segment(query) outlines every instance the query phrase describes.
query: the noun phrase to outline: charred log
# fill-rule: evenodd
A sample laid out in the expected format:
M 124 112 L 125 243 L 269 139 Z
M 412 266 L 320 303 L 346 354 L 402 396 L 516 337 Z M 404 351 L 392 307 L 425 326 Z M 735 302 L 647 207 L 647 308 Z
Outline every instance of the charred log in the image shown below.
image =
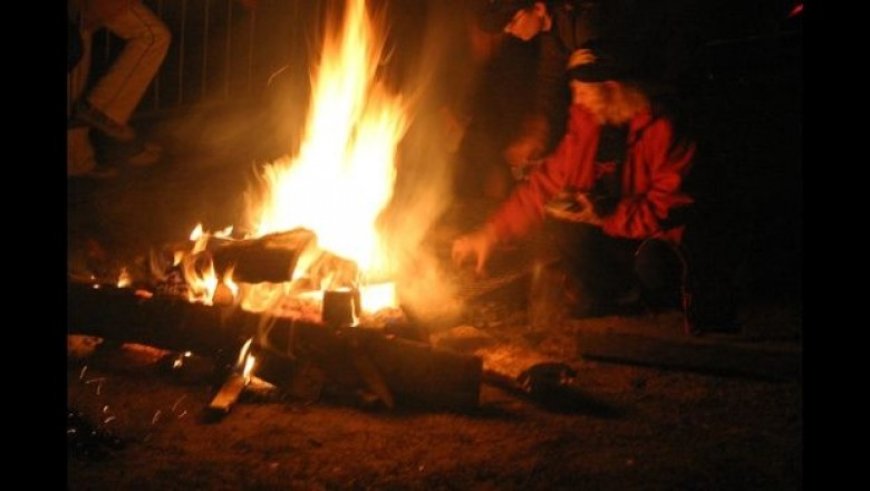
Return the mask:
M 68 324 L 70 333 L 93 335 L 112 340 L 143 343 L 177 351 L 191 351 L 225 360 L 234 359 L 246 339 L 255 338 L 261 348 L 280 360 L 267 370 L 258 370 L 255 375 L 275 385 L 290 386 L 300 381 L 294 379 L 295 371 L 313 364 L 325 375 L 326 383 L 342 387 L 365 387 L 382 397 L 395 398 L 396 404 L 414 403 L 432 407 L 465 409 L 477 406 L 482 369 L 480 358 L 433 347 L 427 344 L 386 335 L 381 331 L 364 327 L 336 329 L 320 324 L 285 318 L 274 318 L 265 323 L 261 316 L 237 309 L 211 307 L 166 297 L 141 298 L 130 290 L 111 287 L 96 289 L 86 284 L 71 284 L 68 293 Z
M 308 230 L 299 228 L 290 231 L 272 234 L 254 239 L 237 240 L 222 238 L 210 238 L 204 249 L 185 259 L 199 276 L 212 264 L 218 278 L 222 278 L 231 269 L 234 282 L 259 283 L 265 282 L 276 283 L 287 282 L 303 274 L 311 289 L 346 287 L 356 286 L 359 275 L 358 267 L 354 262 L 319 248 L 315 234 Z
M 316 246 L 316 237 L 313 232 L 303 229 L 296 229 L 291 231 L 268 235 L 256 239 L 244 240 L 210 240 L 211 246 L 194 257 L 195 262 L 212 260 L 218 277 L 222 277 L 228 269 L 233 268 L 233 277 L 235 281 L 252 283 L 269 282 L 277 283 L 290 281 L 301 257 L 305 254 L 312 254 Z

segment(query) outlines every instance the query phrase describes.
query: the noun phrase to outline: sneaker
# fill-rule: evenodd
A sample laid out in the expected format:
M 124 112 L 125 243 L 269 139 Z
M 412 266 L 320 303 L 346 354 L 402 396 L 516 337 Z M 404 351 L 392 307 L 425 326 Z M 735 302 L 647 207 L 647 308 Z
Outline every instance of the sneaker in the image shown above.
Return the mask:
M 110 179 L 119 175 L 119 171 L 115 166 L 100 164 L 91 156 L 68 169 L 67 176 L 71 178 L 100 179 Z
M 76 106 L 75 115 L 75 119 L 84 123 L 96 129 L 112 139 L 122 142 L 134 141 L 136 135 L 135 131 L 128 125 L 118 123 L 114 121 L 102 112 L 85 102 L 81 102 Z

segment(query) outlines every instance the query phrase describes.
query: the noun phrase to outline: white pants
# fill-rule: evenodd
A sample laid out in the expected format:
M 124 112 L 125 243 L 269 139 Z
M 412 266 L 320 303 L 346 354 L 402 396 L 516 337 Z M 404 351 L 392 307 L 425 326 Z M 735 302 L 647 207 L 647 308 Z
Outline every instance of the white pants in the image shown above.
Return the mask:
M 105 26 L 112 33 L 125 40 L 124 48 L 105 74 L 97 82 L 87 96 L 88 103 L 119 124 L 126 124 L 162 64 L 171 41 L 171 35 L 165 24 L 147 7 L 139 2 L 133 2 L 129 7 L 112 18 Z M 87 134 L 87 128 L 73 128 L 68 131 L 68 175 L 86 172 L 93 167 L 93 152 Z M 91 62 L 92 32 L 81 30 L 83 45 L 81 60 L 68 75 L 68 115 L 72 114 L 72 109 L 83 93 L 87 82 Z

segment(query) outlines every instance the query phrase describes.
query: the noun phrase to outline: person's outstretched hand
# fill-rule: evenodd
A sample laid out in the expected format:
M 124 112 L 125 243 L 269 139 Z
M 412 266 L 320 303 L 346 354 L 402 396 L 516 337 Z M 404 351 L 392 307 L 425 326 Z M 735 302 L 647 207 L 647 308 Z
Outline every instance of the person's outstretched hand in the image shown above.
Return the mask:
M 601 227 L 603 220 L 595 211 L 594 206 L 587 193 L 575 193 L 572 197 L 574 201 L 573 205 L 569 209 L 565 209 L 549 206 L 546 211 L 552 216 L 561 220 L 577 223 L 584 223 L 595 226 Z
M 503 157 L 511 167 L 515 168 L 524 166 L 540 158 L 545 150 L 543 142 L 538 138 L 531 136 L 524 136 L 510 143 L 505 150 Z
M 452 251 L 452 259 L 457 265 L 462 266 L 470 257 L 475 263 L 475 272 L 478 274 L 483 274 L 486 263 L 497 240 L 495 234 L 486 227 L 472 233 L 461 236 L 454 241 Z

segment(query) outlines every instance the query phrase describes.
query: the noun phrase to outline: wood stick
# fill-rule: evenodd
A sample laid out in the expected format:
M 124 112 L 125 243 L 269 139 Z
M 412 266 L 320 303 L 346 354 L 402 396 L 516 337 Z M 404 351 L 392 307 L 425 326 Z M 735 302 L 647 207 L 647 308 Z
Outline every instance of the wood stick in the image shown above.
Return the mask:
M 247 382 L 243 375 L 234 372 L 229 375 L 226 381 L 210 403 L 207 409 L 218 413 L 227 414 L 245 389 Z

